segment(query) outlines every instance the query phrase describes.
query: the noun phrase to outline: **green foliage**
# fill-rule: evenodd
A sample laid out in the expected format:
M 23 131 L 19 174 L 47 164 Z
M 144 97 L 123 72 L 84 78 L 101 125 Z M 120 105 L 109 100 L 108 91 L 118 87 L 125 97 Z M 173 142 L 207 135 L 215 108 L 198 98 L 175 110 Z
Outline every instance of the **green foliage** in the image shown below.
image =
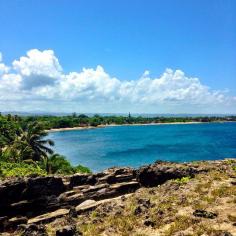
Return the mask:
M 1 165 L 0 174 L 2 177 L 15 176 L 24 176 L 32 174 L 43 174 L 47 173 L 52 174 L 73 174 L 77 172 L 84 173 L 90 172 L 89 169 L 80 165 L 75 167 L 71 165 L 69 161 L 64 157 L 57 154 L 53 154 L 53 150 L 49 147 L 54 145 L 54 142 L 46 137 L 48 133 L 45 130 L 45 125 L 50 123 L 47 121 L 46 123 L 35 117 L 21 117 L 8 115 L 6 116 L 0 116 L 0 159 Z M 67 120 L 59 119 L 59 124 L 66 127 L 73 124 L 70 118 Z M 87 119 L 87 116 L 78 116 L 74 113 L 72 117 L 74 119 Z M 99 120 L 100 119 L 97 115 L 95 119 Z M 36 166 L 40 163 L 40 167 Z
M 186 177 L 178 178 L 173 181 L 180 184 L 184 184 L 190 181 L 191 177 L 187 176 Z
M 58 154 L 53 154 L 45 159 L 41 164 L 43 169 L 46 169 L 49 174 L 65 174 L 84 173 L 90 173 L 91 171 L 86 167 L 84 167 L 80 165 L 75 167 L 70 164 L 70 163 L 65 157 Z
M 40 161 L 42 157 L 47 157 L 48 154 L 52 154 L 53 150 L 48 146 L 53 146 L 54 142 L 53 141 L 49 139 L 44 139 L 47 135 L 47 133 L 44 129 L 44 127 L 41 123 L 37 122 L 32 122 L 28 124 L 27 125 L 25 130 L 21 135 L 21 141 L 24 146 L 28 147 L 31 151 L 31 152 L 28 152 L 28 156 L 31 153 L 31 156 L 27 159 L 31 159 L 34 161 Z
M 1 178 L 10 177 L 19 177 L 28 176 L 33 174 L 40 175 L 46 175 L 46 171 L 42 169 L 37 165 L 29 164 L 23 162 L 19 163 L 14 163 L 4 162 L 0 161 L 0 176 Z
M 87 167 L 85 167 L 81 165 L 78 165 L 74 167 L 73 168 L 76 173 L 91 173 L 91 170 Z
M 156 117 L 152 117 L 132 116 L 132 114 L 128 114 L 125 116 L 114 115 L 108 116 L 103 116 L 95 114 L 94 116 L 88 116 L 83 114 L 79 114 L 73 113 L 72 115 L 64 116 L 50 116 L 46 115 L 40 116 L 29 116 L 17 118 L 19 122 L 23 128 L 30 122 L 38 121 L 44 125 L 45 129 L 60 128 L 67 128 L 81 126 L 94 126 L 110 124 L 138 124 L 161 123 L 185 122 L 204 122 L 227 121 L 236 121 L 236 116 L 216 117 L 161 117 L 163 116 Z

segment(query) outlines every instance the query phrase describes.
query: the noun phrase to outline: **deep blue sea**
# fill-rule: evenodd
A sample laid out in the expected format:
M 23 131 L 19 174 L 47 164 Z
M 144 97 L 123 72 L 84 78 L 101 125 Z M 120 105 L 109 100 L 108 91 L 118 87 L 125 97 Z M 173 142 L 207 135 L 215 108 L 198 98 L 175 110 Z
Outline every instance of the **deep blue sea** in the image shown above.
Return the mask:
M 164 160 L 182 162 L 201 160 L 211 160 L 236 157 L 236 123 L 207 123 L 203 124 L 182 124 L 139 126 L 119 126 L 94 129 L 52 132 L 48 136 L 55 141 L 55 145 L 54 150 L 59 153 L 65 155 L 74 165 L 81 164 L 88 167 L 93 171 L 97 172 L 113 166 L 125 166 L 138 167 L 142 165 L 151 163 L 157 160 Z

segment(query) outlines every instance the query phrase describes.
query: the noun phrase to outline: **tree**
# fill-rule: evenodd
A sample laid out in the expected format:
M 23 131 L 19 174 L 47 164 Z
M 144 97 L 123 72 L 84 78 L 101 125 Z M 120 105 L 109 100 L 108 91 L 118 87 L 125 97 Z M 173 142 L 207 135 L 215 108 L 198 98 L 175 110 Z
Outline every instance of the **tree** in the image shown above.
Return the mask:
M 27 159 L 31 159 L 34 161 L 39 161 L 47 157 L 48 154 L 53 154 L 53 150 L 49 147 L 54 145 L 53 141 L 49 139 L 45 139 L 48 133 L 44 130 L 44 128 L 40 123 L 36 122 L 32 122 L 27 125 L 25 130 L 22 132 L 21 137 L 20 136 L 22 146 L 28 146 L 31 150 L 31 156 Z
M 43 169 L 45 169 L 46 170 L 48 174 L 56 174 L 54 173 L 61 174 L 72 174 L 74 173 L 73 168 L 69 162 L 70 161 L 67 161 L 65 157 L 58 154 L 52 154 L 43 160 Z

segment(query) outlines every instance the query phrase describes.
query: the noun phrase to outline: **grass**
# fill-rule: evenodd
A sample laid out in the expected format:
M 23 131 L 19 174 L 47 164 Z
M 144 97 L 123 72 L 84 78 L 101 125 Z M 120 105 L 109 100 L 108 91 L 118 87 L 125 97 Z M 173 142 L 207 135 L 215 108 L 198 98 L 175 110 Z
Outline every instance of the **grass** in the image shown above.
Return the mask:
M 220 224 L 223 223 L 228 227 L 232 227 L 236 220 L 236 217 L 233 211 L 233 205 L 236 200 L 236 186 L 231 184 L 232 165 L 231 161 L 227 163 L 222 162 L 222 165 L 214 166 L 210 166 L 206 163 L 202 164 L 207 168 L 210 167 L 208 171 L 197 175 L 191 178 L 187 176 L 176 180 L 168 181 L 164 184 L 160 186 L 151 188 L 142 188 L 137 190 L 135 194 L 123 201 L 117 202 L 111 202 L 110 205 L 101 206 L 90 213 L 77 219 L 78 228 L 85 236 L 104 235 L 138 236 L 155 235 L 169 236 L 174 235 L 198 236 L 207 235 L 222 235 L 222 228 Z M 217 219 L 207 219 L 193 216 L 193 211 L 199 209 L 218 213 Z M 141 203 L 140 199 L 151 200 L 148 207 Z M 144 224 L 145 220 L 149 220 L 154 223 L 151 227 Z M 138 207 L 143 208 L 138 214 L 134 211 Z
M 177 232 L 182 231 L 187 229 L 193 224 L 192 219 L 186 216 L 180 216 L 176 218 L 174 222 L 170 225 L 169 229 L 167 229 L 164 233 L 165 236 L 171 236 L 175 234 Z

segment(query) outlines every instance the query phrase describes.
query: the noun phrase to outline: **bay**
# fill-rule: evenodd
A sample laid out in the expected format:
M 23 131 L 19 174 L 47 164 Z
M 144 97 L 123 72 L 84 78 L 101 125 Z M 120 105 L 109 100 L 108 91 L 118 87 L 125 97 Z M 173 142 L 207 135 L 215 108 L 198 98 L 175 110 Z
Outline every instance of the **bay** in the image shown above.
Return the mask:
M 231 122 L 229 123 L 213 123 L 191 124 L 140 125 L 128 126 L 110 126 L 103 128 L 99 128 L 83 130 L 77 130 L 54 132 L 49 132 L 49 137 L 55 141 L 55 152 L 65 155 L 70 162 L 75 165 L 81 164 L 88 167 L 95 172 L 100 171 L 113 166 L 123 166 L 138 167 L 145 164 L 150 164 L 157 160 L 183 162 L 203 160 L 213 160 L 227 158 L 232 158 L 236 157 L 236 123 Z

